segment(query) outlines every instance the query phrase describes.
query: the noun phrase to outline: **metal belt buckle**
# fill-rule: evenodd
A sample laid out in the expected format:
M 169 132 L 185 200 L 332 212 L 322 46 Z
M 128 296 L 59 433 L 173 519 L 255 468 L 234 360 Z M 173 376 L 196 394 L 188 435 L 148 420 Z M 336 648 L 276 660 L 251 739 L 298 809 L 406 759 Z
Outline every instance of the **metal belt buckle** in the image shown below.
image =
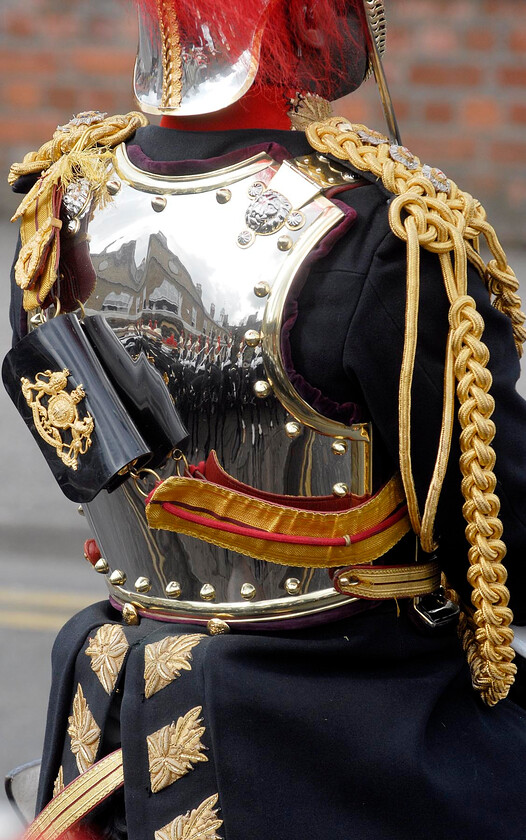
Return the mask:
M 441 585 L 438 589 L 431 593 L 422 596 L 418 596 L 413 599 L 413 607 L 416 614 L 425 626 L 433 630 L 441 629 L 446 627 L 457 620 L 460 611 L 459 606 L 447 598 L 444 589 Z

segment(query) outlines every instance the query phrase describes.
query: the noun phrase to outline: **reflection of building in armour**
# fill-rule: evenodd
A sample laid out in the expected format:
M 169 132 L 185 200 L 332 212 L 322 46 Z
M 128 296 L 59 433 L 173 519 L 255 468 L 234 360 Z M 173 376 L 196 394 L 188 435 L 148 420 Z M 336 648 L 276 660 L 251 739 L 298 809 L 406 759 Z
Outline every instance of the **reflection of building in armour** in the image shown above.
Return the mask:
M 101 311 L 123 316 L 127 319 L 148 323 L 155 322 L 165 338 L 179 339 L 184 333 L 187 337 L 201 335 L 227 342 L 229 338 L 228 327 L 228 314 L 222 308 L 219 323 L 214 320 L 216 306 L 212 303 L 208 312 L 203 304 L 201 283 L 194 283 L 188 271 L 177 256 L 169 250 L 166 238 L 161 231 L 149 236 L 147 252 L 140 264 L 136 263 L 136 241 L 128 242 L 115 251 L 92 254 L 92 260 L 97 276 L 97 297 Z
M 128 242 L 113 251 L 106 248 L 101 254 L 92 254 L 92 260 L 97 276 L 96 292 L 87 303 L 88 312 L 92 307 L 104 313 L 132 358 L 142 351 L 160 372 L 191 434 L 192 442 L 210 438 L 208 424 L 202 429 L 200 416 L 204 408 L 210 414 L 234 411 L 232 419 L 238 444 L 244 439 L 246 419 L 238 412 L 242 409 L 250 414 L 249 426 L 253 425 L 256 415 L 270 411 L 275 423 L 280 410 L 271 397 L 264 406 L 254 395 L 253 386 L 255 381 L 264 376 L 261 347 L 250 348 L 243 339 L 248 325 L 257 330 L 261 324 L 257 312 L 244 316 L 240 324 L 230 325 L 228 311 L 223 305 L 218 314 L 215 302 L 210 302 L 208 309 L 203 301 L 203 278 L 195 282 L 180 258 L 171 251 L 163 232 L 156 232 L 147 239 Z M 224 442 L 228 439 L 221 422 L 216 428 Z

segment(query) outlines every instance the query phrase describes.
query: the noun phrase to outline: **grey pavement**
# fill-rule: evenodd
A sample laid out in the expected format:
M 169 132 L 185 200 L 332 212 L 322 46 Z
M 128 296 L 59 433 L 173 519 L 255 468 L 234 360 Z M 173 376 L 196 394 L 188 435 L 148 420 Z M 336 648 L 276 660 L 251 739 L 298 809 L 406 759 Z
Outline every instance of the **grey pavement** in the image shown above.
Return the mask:
M 50 675 L 50 653 L 54 637 L 60 625 L 83 605 L 105 597 L 106 592 L 103 580 L 92 571 L 82 556 L 83 541 L 89 536 L 85 522 L 77 513 L 76 506 L 65 499 L 54 482 L 44 461 L 5 393 L 0 386 L 0 464 L 3 479 L 0 483 L 0 674 L 2 687 L 0 694 L 0 779 L 9 768 L 40 756 Z M 10 347 L 10 332 L 7 319 L 9 267 L 17 236 L 15 227 L 0 225 L 0 266 L 2 281 L 0 300 L 0 359 Z M 0 840 L 10 840 L 16 830 L 9 819 L 7 802 L 0 797 Z M 516 251 L 507 254 L 518 276 L 526 279 L 526 251 Z M 526 397 L 526 375 L 521 380 L 519 391 Z
M 105 582 L 88 565 L 83 557 L 83 544 L 89 533 L 84 519 L 78 515 L 76 506 L 64 497 L 53 480 L 46 464 L 2 387 L 0 387 L 0 569 L 0 782 L 9 769 L 39 756 L 41 752 L 50 679 L 50 654 L 54 638 L 60 626 L 82 606 L 106 597 Z M 8 323 L 9 269 L 17 235 L 16 226 L 0 225 L 0 269 L 2 281 L 0 297 L 0 360 L 10 347 L 10 331 Z M 0 840 L 6 840 L 15 835 L 17 824 L 10 819 L 10 809 L 1 792 L 0 797 Z

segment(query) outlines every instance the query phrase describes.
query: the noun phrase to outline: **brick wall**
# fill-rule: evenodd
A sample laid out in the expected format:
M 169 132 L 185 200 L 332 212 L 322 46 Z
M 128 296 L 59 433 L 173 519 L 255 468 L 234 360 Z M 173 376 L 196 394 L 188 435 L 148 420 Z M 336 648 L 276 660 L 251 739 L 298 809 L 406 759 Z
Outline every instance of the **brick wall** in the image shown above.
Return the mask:
M 466 189 L 480 198 L 498 225 L 502 240 L 513 245 L 524 245 L 526 210 L 526 8 L 525 0 L 386 0 L 389 23 L 386 67 L 404 142 L 428 163 L 439 166 Z M 136 38 L 135 21 L 129 0 L 0 0 L 0 70 L 3 81 L 0 90 L 1 140 L 0 167 L 4 173 L 9 163 L 50 137 L 54 127 L 75 112 L 93 107 L 119 114 L 134 107 L 130 86 Z M 383 121 L 373 80 L 337 108 L 350 118 L 382 129 Z M 4 192 L 3 213 L 13 208 L 13 198 Z

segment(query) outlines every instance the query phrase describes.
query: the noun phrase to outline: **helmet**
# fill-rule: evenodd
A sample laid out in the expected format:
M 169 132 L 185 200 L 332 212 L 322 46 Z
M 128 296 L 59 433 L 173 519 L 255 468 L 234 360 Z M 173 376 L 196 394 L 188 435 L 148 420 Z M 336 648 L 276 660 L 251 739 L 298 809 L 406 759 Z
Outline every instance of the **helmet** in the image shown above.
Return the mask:
M 139 38 L 134 80 L 134 91 L 141 108 L 145 113 L 187 115 L 207 114 L 224 108 L 241 98 L 254 83 L 267 87 L 277 87 L 287 92 L 306 92 L 330 99 L 336 99 L 356 89 L 368 75 L 372 51 L 382 53 L 385 41 L 385 18 L 383 0 L 261 0 L 138 0 Z

